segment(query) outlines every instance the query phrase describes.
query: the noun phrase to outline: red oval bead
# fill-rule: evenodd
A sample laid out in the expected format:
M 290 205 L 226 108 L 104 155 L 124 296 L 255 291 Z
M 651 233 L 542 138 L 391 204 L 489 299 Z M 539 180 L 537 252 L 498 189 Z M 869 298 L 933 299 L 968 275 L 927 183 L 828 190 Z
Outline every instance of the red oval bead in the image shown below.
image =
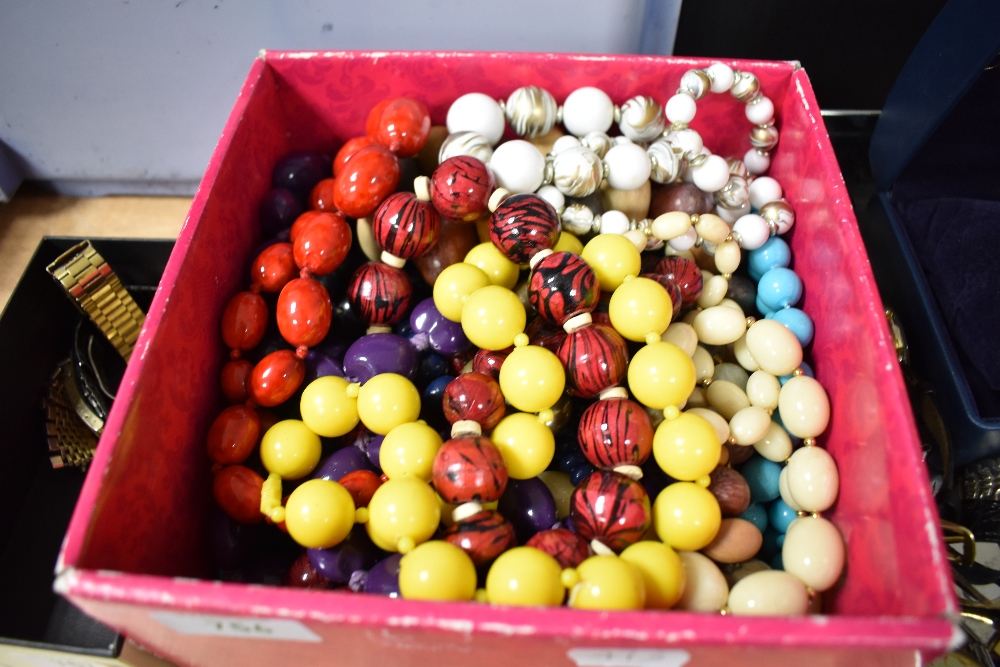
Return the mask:
M 382 114 L 386 107 L 392 102 L 394 98 L 386 98 L 377 103 L 370 111 L 366 118 L 365 131 L 367 136 L 377 143 L 375 139 L 381 119 Z
M 556 353 L 566 370 L 566 388 L 571 395 L 586 398 L 597 396 L 602 391 L 620 384 L 626 377 L 629 356 L 626 342 L 612 327 L 601 324 L 592 324 L 569 333 L 560 345 Z
M 443 161 L 434 171 L 431 178 L 431 202 L 438 212 L 445 218 L 467 222 L 473 222 L 488 212 L 488 201 L 496 187 L 495 179 L 491 171 L 479 160 L 470 156 L 456 156 Z
M 642 484 L 624 475 L 612 471 L 598 470 L 581 482 L 571 496 L 569 519 L 575 533 L 589 542 L 596 539 L 617 553 L 640 540 L 650 526 L 652 517 L 649 497 Z
M 350 158 L 337 178 L 334 194 L 335 205 L 344 214 L 352 218 L 369 217 L 384 199 L 396 189 L 400 176 L 399 158 L 383 146 L 373 145 L 361 149 Z
M 265 519 L 260 510 L 261 491 L 264 479 L 251 469 L 241 465 L 232 465 L 224 468 L 215 475 L 213 482 L 213 494 L 217 502 L 227 514 L 235 520 L 244 523 L 257 523 Z
M 315 346 L 325 338 L 329 330 L 332 319 L 332 306 L 328 292 L 322 284 L 311 278 L 296 278 L 285 285 L 278 298 L 276 309 L 276 319 L 279 331 L 285 340 L 293 346 Z
M 252 282 L 257 285 L 265 292 L 279 292 L 287 282 L 296 277 L 299 270 L 294 261 L 293 246 L 289 243 L 276 243 L 266 248 L 258 255 L 253 264 L 251 275 Z
M 320 212 L 306 222 L 300 229 L 293 243 L 294 259 L 300 269 L 306 269 L 316 275 L 326 275 L 340 266 L 349 252 L 352 241 L 352 232 L 344 217 L 338 213 Z
M 654 432 L 650 419 L 644 408 L 632 400 L 620 398 L 614 398 L 596 402 L 587 408 L 582 414 L 577 433 L 581 451 L 592 464 L 600 468 L 614 468 L 621 465 L 642 465 L 651 455 Z
M 444 416 L 452 424 L 461 420 L 469 420 L 478 422 L 484 431 L 491 429 L 501 420 L 505 413 L 505 402 L 498 382 L 489 376 L 478 372 L 470 372 L 458 376 L 447 385 L 442 400 Z
M 260 420 L 255 410 L 239 405 L 235 405 L 227 408 L 215 419 L 208 433 L 207 440 L 208 455 L 213 461 L 223 464 L 235 464 L 244 462 L 253 451 L 260 436 Z
M 249 384 L 251 398 L 259 405 L 270 407 L 276 406 L 288 400 L 299 388 L 305 378 L 305 365 L 302 359 L 298 358 L 292 350 L 278 350 L 267 355 L 255 366 L 251 375 Z
M 322 211 L 310 210 L 311 211 L 306 211 L 299 215 L 293 223 L 289 231 L 289 242 L 294 244 L 300 233 L 303 228 L 323 212 Z
M 379 245 L 384 251 L 402 259 L 413 259 L 424 254 L 436 244 L 441 226 L 440 216 L 429 202 L 421 201 L 413 193 L 401 192 L 390 195 L 379 206 L 372 221 L 372 231 Z
M 315 210 L 325 212 L 336 212 L 336 207 L 334 201 L 334 192 L 336 183 L 336 179 L 332 177 L 319 181 L 313 189 L 310 195 L 310 205 Z
M 495 559 L 506 550 L 516 545 L 516 537 L 513 525 L 494 510 L 483 510 L 453 525 L 443 532 L 442 539 L 460 548 L 468 554 L 476 566 L 486 565 Z
M 589 556 L 589 544 L 570 530 L 563 528 L 555 528 L 538 532 L 527 541 L 525 545 L 542 550 L 557 560 L 562 568 L 575 568 Z
M 508 472 L 499 449 L 487 437 L 465 437 L 450 439 L 444 443 L 435 456 L 432 468 L 432 483 L 443 500 L 448 503 L 481 502 L 491 502 L 499 500 L 507 486 Z
M 245 402 L 249 396 L 248 383 L 254 366 L 249 360 L 240 359 L 227 362 L 221 372 L 220 383 L 224 395 L 229 402 L 241 404 Z
M 356 470 L 346 474 L 337 482 L 346 489 L 351 495 L 356 507 L 367 507 L 370 502 L 372 497 L 381 485 L 382 481 L 377 474 L 369 470 Z
M 368 146 L 378 145 L 377 141 L 368 135 L 353 138 L 347 141 L 336 154 L 333 163 L 333 177 L 339 176 L 345 164 L 360 150 Z
M 383 263 L 370 262 L 363 265 L 356 271 L 347 288 L 347 295 L 352 307 L 362 320 L 373 326 L 391 326 L 401 321 L 409 309 L 413 293 L 412 285 L 407 275 L 401 270 Z
M 489 227 L 490 238 L 494 245 L 503 252 L 508 259 L 517 264 L 524 264 L 540 250 L 553 248 L 561 232 L 561 221 L 555 210 L 548 202 L 534 194 L 515 194 L 504 200 L 493 213 Z
M 596 273 L 579 255 L 569 252 L 555 252 L 538 261 L 532 269 L 528 288 L 529 302 L 541 316 L 553 324 L 561 326 L 574 316 L 593 311 L 600 296 L 600 289 Z
M 228 303 L 223 314 L 221 329 L 222 338 L 226 346 L 232 349 L 243 351 L 251 350 L 261 341 L 266 331 L 267 321 L 267 307 L 263 298 L 258 294 L 248 291 L 236 294 Z
M 392 152 L 403 158 L 413 157 L 422 149 L 430 133 L 431 121 L 427 108 L 419 101 L 409 98 L 397 98 L 384 101 L 375 107 L 369 115 L 366 125 L 367 133 Z M 377 121 L 373 120 L 377 115 Z

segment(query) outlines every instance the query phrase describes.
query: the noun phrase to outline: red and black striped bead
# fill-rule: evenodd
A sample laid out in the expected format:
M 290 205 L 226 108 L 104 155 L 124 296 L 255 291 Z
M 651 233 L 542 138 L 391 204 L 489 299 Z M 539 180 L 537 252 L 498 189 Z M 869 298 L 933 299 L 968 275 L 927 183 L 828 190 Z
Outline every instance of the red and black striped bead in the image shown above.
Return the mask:
M 459 375 L 446 386 L 442 401 L 444 415 L 451 424 L 461 420 L 477 421 L 484 430 L 492 429 L 505 415 L 505 402 L 497 380 L 485 374 L 476 371 Z
M 432 483 L 443 500 L 448 503 L 483 502 L 491 502 L 499 500 L 507 486 L 508 472 L 500 451 L 488 438 L 477 436 L 450 439 L 444 443 L 435 456 L 432 468 Z
M 370 262 L 361 266 L 354 274 L 347 288 L 347 295 L 353 309 L 362 320 L 373 326 L 391 326 L 401 321 L 409 309 L 412 300 L 413 290 L 409 277 L 401 270 L 384 263 Z
M 649 498 L 642 484 L 624 475 L 612 471 L 598 470 L 582 481 L 571 496 L 570 521 L 575 533 L 587 541 L 597 540 L 617 553 L 640 540 L 651 524 L 651 510 Z
M 654 273 L 661 274 L 674 281 L 680 289 L 682 294 L 682 301 L 685 306 L 695 303 L 701 294 L 703 287 L 703 281 L 702 272 L 695 262 L 680 256 L 667 256 L 656 265 Z
M 596 273 L 579 255 L 569 252 L 556 252 L 543 258 L 533 267 L 528 287 L 529 302 L 541 316 L 550 322 L 560 326 L 574 316 L 592 311 L 601 295 Z
M 562 568 L 575 568 L 590 555 L 588 542 L 568 529 L 562 528 L 555 528 L 538 532 L 527 541 L 526 546 L 534 547 L 543 551 L 557 560 Z
M 622 397 L 595 402 L 584 411 L 578 427 L 578 440 L 581 451 L 592 464 L 599 468 L 614 468 L 621 465 L 642 465 L 650 456 L 654 432 L 648 415 L 643 407 L 634 401 Z
M 554 208 L 542 198 L 532 194 L 516 194 L 505 199 L 493 213 L 490 225 L 490 238 L 494 245 L 503 252 L 508 259 L 517 264 L 525 264 L 537 251 L 553 248 L 561 232 L 561 221 Z
M 655 281 L 664 287 L 670 297 L 673 309 L 672 320 L 676 319 L 680 313 L 683 303 L 681 287 L 671 278 L 663 274 L 651 273 L 646 273 L 641 276 Z
M 380 204 L 374 215 L 372 223 L 372 231 L 380 247 L 391 255 L 408 260 L 421 256 L 432 248 L 437 242 L 441 225 L 440 216 L 430 202 L 420 200 L 413 193 L 399 192 L 389 196 Z
M 537 317 L 526 328 L 525 332 L 528 336 L 531 344 L 543 347 L 555 353 L 566 337 L 566 332 L 559 326 L 552 324 L 543 318 Z
M 502 553 L 516 544 L 516 538 L 513 525 L 494 510 L 483 510 L 453 525 L 442 533 L 442 539 L 460 548 L 468 554 L 476 566 L 488 564 Z
M 463 155 L 447 159 L 436 168 L 431 177 L 431 202 L 440 215 L 450 219 L 471 222 L 476 220 L 488 212 L 488 201 L 496 186 L 493 174 L 481 161 L 473 157 Z
M 627 372 L 629 356 L 626 342 L 611 326 L 600 324 L 593 324 L 578 329 L 566 335 L 556 353 L 566 370 L 566 388 L 571 395 L 584 398 L 590 398 L 598 395 L 601 391 L 619 385 L 624 379 Z

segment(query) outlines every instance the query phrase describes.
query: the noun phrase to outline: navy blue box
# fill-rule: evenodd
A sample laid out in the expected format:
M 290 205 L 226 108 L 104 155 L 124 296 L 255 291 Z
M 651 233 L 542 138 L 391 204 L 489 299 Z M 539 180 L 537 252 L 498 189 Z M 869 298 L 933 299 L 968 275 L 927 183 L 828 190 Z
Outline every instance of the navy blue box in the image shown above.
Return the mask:
M 995 0 L 952 0 L 943 9 L 909 58 L 887 99 L 871 139 L 870 162 L 878 193 L 873 219 L 867 229 L 866 242 L 883 298 L 894 310 L 908 341 L 912 373 L 930 386 L 950 442 L 954 466 L 962 466 L 984 458 L 1000 456 L 1000 104 L 1000 3 Z

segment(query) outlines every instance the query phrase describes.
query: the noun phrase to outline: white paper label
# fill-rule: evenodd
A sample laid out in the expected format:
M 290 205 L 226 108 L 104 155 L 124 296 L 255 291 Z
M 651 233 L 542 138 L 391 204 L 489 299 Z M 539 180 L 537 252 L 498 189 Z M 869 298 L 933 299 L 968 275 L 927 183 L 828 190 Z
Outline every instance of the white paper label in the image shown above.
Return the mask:
M 26 652 L 14 651 L 7 653 L 0 651 L 0 667 L 19 667 L 23 665 L 30 665 L 40 667 L 105 667 L 104 663 L 96 663 L 71 654 L 59 654 L 55 652 Z
M 157 611 L 149 613 L 153 619 L 182 634 L 191 635 L 203 635 L 257 639 L 284 640 L 312 642 L 321 642 L 322 638 L 296 620 L 286 619 L 264 619 L 249 617 L 236 617 Z
M 575 648 L 568 651 L 568 656 L 579 667 L 681 667 L 689 662 L 691 656 L 687 651 L 679 649 L 625 649 L 611 648 L 603 649 Z

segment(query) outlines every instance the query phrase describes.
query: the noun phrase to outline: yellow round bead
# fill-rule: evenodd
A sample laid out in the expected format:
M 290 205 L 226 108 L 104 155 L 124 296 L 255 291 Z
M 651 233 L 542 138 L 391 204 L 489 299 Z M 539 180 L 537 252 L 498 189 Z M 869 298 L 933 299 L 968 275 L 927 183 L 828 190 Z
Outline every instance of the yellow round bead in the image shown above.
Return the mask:
M 671 405 L 681 405 L 687 400 L 695 386 L 696 373 L 693 361 L 682 349 L 672 343 L 662 342 L 655 342 L 639 349 L 633 357 L 628 369 L 628 380 L 630 389 L 637 400 L 648 407 L 661 410 Z
M 479 289 L 466 300 L 462 310 L 461 322 L 464 333 L 473 344 L 483 349 L 500 350 L 511 346 L 514 342 L 515 336 L 523 332 L 526 322 L 525 308 L 515 293 L 505 287 L 493 285 Z
M 566 592 L 561 581 L 562 568 L 554 557 L 536 548 L 524 546 L 513 548 L 501 554 L 489 569 L 486 580 L 487 601 L 491 603 L 524 606 L 557 606 L 562 604 Z
M 691 482 L 676 482 L 663 489 L 657 497 L 653 506 L 653 522 L 657 535 L 664 544 L 681 551 L 697 551 L 708 545 L 716 536 L 721 525 L 721 510 L 715 497 L 708 489 Z
M 584 609 L 617 610 L 636 610 L 644 608 L 646 595 L 644 582 L 640 573 L 631 563 L 613 555 L 595 555 L 585 560 L 575 569 L 579 580 L 570 593 L 569 606 Z
M 501 367 L 499 378 L 501 390 L 507 401 L 517 409 L 526 412 L 539 412 L 553 406 L 562 395 L 565 388 L 565 371 L 557 356 L 552 352 L 540 346 L 529 345 L 515 348 L 508 356 Z
M 421 405 L 419 392 L 407 378 L 393 373 L 383 373 L 373 377 L 360 388 L 357 400 L 357 407 L 360 420 L 369 430 L 381 435 L 387 435 L 395 426 L 418 420 Z
M 609 317 L 614 328 L 625 338 L 637 342 L 643 342 L 649 333 L 662 334 L 669 326 L 673 311 L 671 300 L 665 289 L 658 283 L 647 278 L 640 277 L 628 279 L 612 293 L 609 305 Z
M 618 288 L 628 275 L 638 275 L 641 269 L 641 257 L 639 252 L 631 242 L 623 236 L 609 233 L 596 235 L 586 245 L 580 254 L 596 273 L 598 278 L 601 290 L 611 292 Z
M 485 242 L 473 247 L 466 255 L 464 263 L 470 264 L 479 268 L 486 274 L 493 285 L 500 286 L 511 290 L 516 285 L 520 272 L 520 267 L 511 261 L 498 249 L 490 242 Z
M 653 442 L 653 451 L 656 461 L 662 470 L 675 479 L 685 481 L 694 481 L 711 473 L 718 464 L 721 452 L 721 445 L 717 433 L 711 423 L 704 418 L 694 413 L 681 413 L 674 419 L 666 419 L 657 427 Z
M 399 586 L 401 596 L 406 599 L 447 601 L 461 601 L 472 600 L 476 592 L 477 579 L 475 567 L 470 557 L 460 548 L 444 541 L 436 540 L 419 545 L 401 559 L 399 566 Z
M 443 443 L 441 436 L 432 428 L 423 422 L 409 422 L 395 427 L 386 435 L 380 448 L 379 461 L 383 472 L 391 479 L 407 475 L 411 475 L 425 482 L 431 481 L 434 457 Z
M 563 229 L 554 247 L 552 248 L 554 252 L 571 252 L 578 255 L 583 251 L 583 243 L 573 234 L 564 230 Z
M 444 317 L 452 321 L 459 322 L 461 318 L 462 307 L 469 296 L 477 290 L 492 284 L 487 274 L 473 264 L 463 263 L 455 263 L 445 268 L 438 277 L 433 286 L 433 297 L 435 306 Z
M 277 474 L 284 479 L 294 480 L 302 478 L 311 472 L 319 462 L 322 446 L 319 436 L 315 433 L 302 421 L 290 419 L 277 422 L 265 433 L 260 446 L 261 461 L 268 472 Z
M 388 480 L 376 490 L 368 506 L 369 516 L 366 529 L 373 542 L 380 548 L 387 551 L 405 551 L 406 544 L 417 544 L 427 541 L 437 530 L 441 515 L 441 511 L 437 495 L 429 485 L 415 477 L 406 476 Z
M 330 548 L 342 542 L 350 532 L 354 524 L 355 512 L 355 505 L 349 492 L 338 483 L 323 479 L 315 479 L 304 482 L 289 495 L 285 510 L 285 525 L 290 536 L 299 544 L 308 548 Z
M 547 468 L 551 462 L 555 451 L 555 439 L 551 430 L 534 415 L 529 413 L 516 413 L 506 417 L 497 424 L 491 436 L 491 440 L 501 452 L 510 478 L 520 480 L 529 479 L 537 476 Z
M 641 541 L 628 547 L 620 554 L 620 558 L 632 564 L 640 573 L 645 584 L 647 609 L 668 609 L 674 606 L 682 595 L 686 583 L 684 566 L 677 553 L 670 547 L 660 542 L 652 541 Z
M 348 381 L 343 378 L 334 376 L 325 376 L 312 381 L 303 391 L 300 402 L 300 409 L 302 420 L 313 432 L 324 437 L 340 437 L 351 431 L 359 421 L 356 398 L 348 395 Z

